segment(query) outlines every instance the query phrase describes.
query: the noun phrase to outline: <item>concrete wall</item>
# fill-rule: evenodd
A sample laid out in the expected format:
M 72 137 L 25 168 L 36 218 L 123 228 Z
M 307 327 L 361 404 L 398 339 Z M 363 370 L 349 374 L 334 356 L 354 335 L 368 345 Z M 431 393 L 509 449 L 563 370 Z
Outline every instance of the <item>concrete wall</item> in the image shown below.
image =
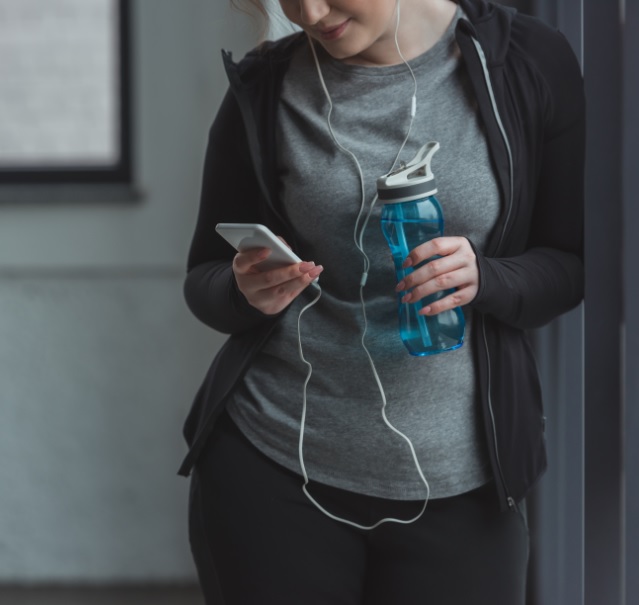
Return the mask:
M 0 188 L 0 307 L 0 582 L 101 582 L 190 580 L 194 574 L 187 543 L 186 508 L 188 482 L 175 474 L 185 450 L 179 431 L 195 389 L 222 338 L 197 322 L 187 311 L 181 293 L 185 259 L 197 209 L 202 161 L 208 127 L 226 86 L 218 50 L 225 46 L 240 56 L 257 36 L 247 16 L 234 14 L 219 0 L 133 0 L 135 184 L 143 194 L 141 201 L 96 201 L 90 191 L 83 200 L 29 200 L 29 188 L 23 188 L 15 199 Z

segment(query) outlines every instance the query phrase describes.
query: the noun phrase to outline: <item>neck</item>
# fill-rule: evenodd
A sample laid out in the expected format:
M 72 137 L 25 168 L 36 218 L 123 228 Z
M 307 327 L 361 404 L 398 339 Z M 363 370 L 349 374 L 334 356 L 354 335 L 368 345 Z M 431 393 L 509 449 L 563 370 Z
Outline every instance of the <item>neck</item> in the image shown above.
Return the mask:
M 385 35 L 372 47 L 360 55 L 344 60 L 348 63 L 370 66 L 392 65 L 402 63 L 402 58 L 398 52 L 395 40 L 395 33 L 397 28 L 397 40 L 401 53 L 406 60 L 410 60 L 426 52 L 438 42 L 448 27 L 456 11 L 457 4 L 451 0 L 398 0 L 399 20 L 399 26 L 397 27 L 397 11 L 395 12 Z

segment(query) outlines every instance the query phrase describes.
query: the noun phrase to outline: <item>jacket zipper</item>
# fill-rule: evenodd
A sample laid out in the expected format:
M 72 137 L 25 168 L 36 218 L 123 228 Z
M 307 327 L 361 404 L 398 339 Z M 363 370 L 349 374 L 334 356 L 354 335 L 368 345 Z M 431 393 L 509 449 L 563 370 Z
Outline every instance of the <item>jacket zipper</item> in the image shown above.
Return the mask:
M 510 186 L 506 217 L 495 251 L 496 253 L 501 247 L 512 215 L 514 192 L 514 181 L 512 152 L 506 132 L 497 106 L 484 52 L 476 37 L 471 36 L 476 51 L 482 68 L 494 115 L 506 148 L 509 165 L 509 182 Z M 518 510 L 516 503 L 510 495 L 504 476 L 500 459 L 495 418 L 492 402 L 491 387 L 492 380 L 491 373 L 491 359 L 486 332 L 485 322 L 482 317 L 481 325 L 482 329 L 482 336 L 487 362 L 488 383 L 487 388 L 487 399 L 492 431 L 493 443 L 498 471 L 508 506 L 512 510 Z

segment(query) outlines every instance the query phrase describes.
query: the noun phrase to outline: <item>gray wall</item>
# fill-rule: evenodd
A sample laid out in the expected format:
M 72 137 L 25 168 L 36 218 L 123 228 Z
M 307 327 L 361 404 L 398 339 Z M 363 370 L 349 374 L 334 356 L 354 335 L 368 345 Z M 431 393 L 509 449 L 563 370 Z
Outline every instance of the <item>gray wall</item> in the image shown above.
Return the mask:
M 185 259 L 197 208 L 202 161 L 208 127 L 226 86 L 219 54 L 221 46 L 242 54 L 256 36 L 246 16 L 234 14 L 219 0 L 133 0 L 135 182 L 143 196 L 138 202 L 125 201 L 117 194 L 100 203 L 100 191 L 57 193 L 57 201 L 45 191 L 0 189 L 0 529 L 0 583 L 65 582 L 180 581 L 194 578 L 186 536 L 187 481 L 175 475 L 185 448 L 180 435 L 181 424 L 202 374 L 223 338 L 193 320 L 182 301 L 181 289 Z

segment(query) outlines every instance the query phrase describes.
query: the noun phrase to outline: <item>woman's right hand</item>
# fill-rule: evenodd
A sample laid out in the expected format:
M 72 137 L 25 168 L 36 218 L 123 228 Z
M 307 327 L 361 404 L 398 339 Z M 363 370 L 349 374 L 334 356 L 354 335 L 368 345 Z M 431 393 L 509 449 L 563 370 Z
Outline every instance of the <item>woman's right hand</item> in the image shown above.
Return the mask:
M 318 277 L 324 268 L 312 262 L 303 262 L 289 265 L 285 267 L 264 271 L 257 270 L 256 265 L 268 258 L 271 251 L 267 248 L 257 248 L 237 253 L 234 258 L 232 267 L 239 289 L 251 305 L 266 315 L 276 315 L 286 308 L 296 297 Z

